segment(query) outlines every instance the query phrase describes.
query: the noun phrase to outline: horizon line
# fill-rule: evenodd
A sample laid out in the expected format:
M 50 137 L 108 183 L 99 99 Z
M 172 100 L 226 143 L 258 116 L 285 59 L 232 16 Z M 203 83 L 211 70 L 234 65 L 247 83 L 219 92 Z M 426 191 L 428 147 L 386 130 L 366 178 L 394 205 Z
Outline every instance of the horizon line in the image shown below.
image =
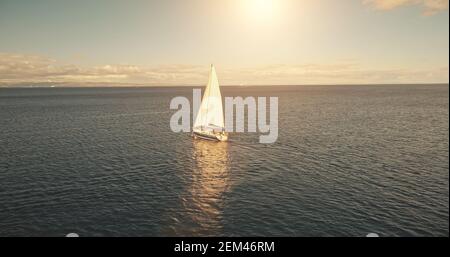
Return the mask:
M 8 83 L 0 82 L 0 89 L 3 88 L 116 88 L 137 87 L 141 88 L 152 87 L 162 88 L 163 87 L 204 87 L 207 85 L 194 85 L 190 84 L 182 85 L 153 85 L 144 83 L 140 83 L 96 82 L 85 82 L 81 83 L 67 82 L 55 83 L 57 82 L 40 82 Z M 329 84 L 325 83 L 309 84 L 271 84 L 273 85 L 265 84 L 249 84 L 243 85 L 231 84 L 219 85 L 222 87 L 272 87 L 295 86 L 386 86 L 393 85 L 391 86 L 400 85 L 406 86 L 421 85 L 449 85 L 449 82 L 423 82 L 425 83 L 417 82 L 410 83 L 343 83 Z M 58 86 L 54 84 L 67 84 L 63 85 Z

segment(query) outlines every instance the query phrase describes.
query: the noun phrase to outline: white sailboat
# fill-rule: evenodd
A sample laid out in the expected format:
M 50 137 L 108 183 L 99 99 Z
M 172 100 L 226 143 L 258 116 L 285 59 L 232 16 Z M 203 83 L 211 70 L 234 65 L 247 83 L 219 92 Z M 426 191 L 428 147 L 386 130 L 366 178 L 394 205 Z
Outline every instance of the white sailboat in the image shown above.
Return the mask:
M 228 135 L 225 131 L 223 110 L 222 103 L 222 99 L 219 85 L 218 80 L 215 69 L 212 64 L 209 76 L 209 80 L 204 93 L 201 104 L 196 117 L 193 128 L 193 132 L 192 134 L 194 138 L 200 138 L 209 140 L 222 141 L 228 141 Z

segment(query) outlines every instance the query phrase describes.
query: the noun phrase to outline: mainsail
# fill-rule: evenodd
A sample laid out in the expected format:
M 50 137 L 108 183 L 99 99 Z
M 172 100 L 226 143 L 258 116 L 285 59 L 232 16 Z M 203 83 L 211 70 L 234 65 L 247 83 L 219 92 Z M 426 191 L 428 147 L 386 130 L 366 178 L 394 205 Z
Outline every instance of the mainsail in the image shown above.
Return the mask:
M 194 130 L 199 131 L 203 131 L 220 130 L 224 129 L 224 119 L 223 114 L 222 99 L 219 86 L 218 80 L 215 69 L 212 64 L 209 76 L 209 80 L 204 93 L 201 104 L 194 123 Z

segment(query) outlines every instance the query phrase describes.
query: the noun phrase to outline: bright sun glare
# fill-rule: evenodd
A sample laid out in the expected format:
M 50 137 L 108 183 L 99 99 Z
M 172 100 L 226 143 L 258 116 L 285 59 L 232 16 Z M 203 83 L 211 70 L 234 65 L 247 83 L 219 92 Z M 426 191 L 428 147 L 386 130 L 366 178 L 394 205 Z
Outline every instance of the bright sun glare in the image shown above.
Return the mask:
M 246 6 L 246 8 L 249 14 L 252 18 L 260 20 L 264 20 L 272 17 L 274 13 L 274 10 L 276 1 L 274 0 L 245 0 Z
M 263 14 L 266 14 L 271 12 L 273 7 L 273 0 L 249 0 L 251 1 L 253 6 L 255 9 L 255 11 L 257 11 Z

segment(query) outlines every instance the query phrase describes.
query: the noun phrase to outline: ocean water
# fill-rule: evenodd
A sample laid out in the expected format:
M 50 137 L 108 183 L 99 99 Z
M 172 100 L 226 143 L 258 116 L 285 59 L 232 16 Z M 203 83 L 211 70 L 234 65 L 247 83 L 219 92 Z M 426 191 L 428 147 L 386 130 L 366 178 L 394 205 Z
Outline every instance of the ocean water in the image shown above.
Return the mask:
M 449 85 L 380 85 L 376 86 L 312 86 L 222 87 L 223 96 L 279 96 L 279 137 L 275 144 L 260 144 L 256 133 L 231 134 L 231 142 L 219 143 L 192 139 L 188 133 L 175 133 L 170 130 L 169 119 L 175 111 L 169 109 L 170 100 L 175 96 L 192 97 L 192 87 L 164 88 L 38 88 L 0 89 L 0 236 L 63 236 L 71 232 L 86 236 L 362 236 L 376 232 L 381 236 L 449 236 Z

